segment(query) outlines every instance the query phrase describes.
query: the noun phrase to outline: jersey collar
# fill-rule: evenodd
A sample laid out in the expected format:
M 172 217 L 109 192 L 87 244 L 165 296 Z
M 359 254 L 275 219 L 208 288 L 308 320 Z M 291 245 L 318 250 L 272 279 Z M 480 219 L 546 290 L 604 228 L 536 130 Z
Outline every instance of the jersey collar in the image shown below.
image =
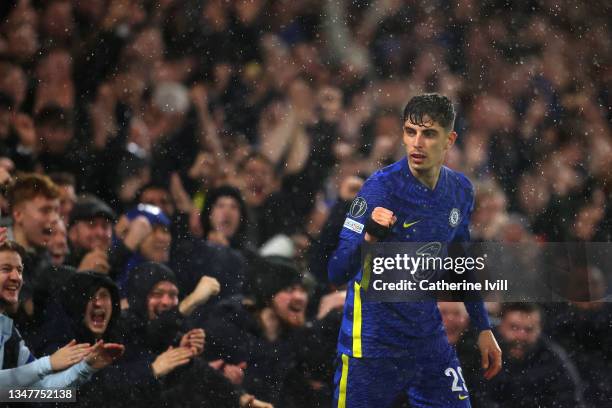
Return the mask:
M 412 173 L 409 168 L 408 162 L 408 158 L 404 157 L 402 161 L 402 173 L 406 178 L 411 186 L 412 186 L 411 190 L 416 191 L 420 193 L 428 196 L 432 198 L 437 198 L 441 197 L 444 193 L 446 189 L 446 181 L 448 169 L 444 166 L 441 167 L 439 177 L 435 187 L 433 190 L 426 186 L 417 179 Z

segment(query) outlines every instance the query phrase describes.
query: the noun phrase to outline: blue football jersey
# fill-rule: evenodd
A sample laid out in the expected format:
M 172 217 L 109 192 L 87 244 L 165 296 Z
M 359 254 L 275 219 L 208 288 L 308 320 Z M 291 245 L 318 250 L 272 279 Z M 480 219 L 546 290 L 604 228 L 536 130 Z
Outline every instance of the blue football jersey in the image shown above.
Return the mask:
M 403 302 L 363 302 L 361 258 L 361 245 L 364 239 L 366 223 L 375 207 L 383 207 L 392 211 L 397 219 L 384 242 L 460 242 L 469 240 L 469 222 L 474 202 L 474 193 L 472 184 L 465 176 L 446 167 L 442 166 L 437 184 L 433 190 L 420 183 L 409 170 L 407 157 L 376 172 L 368 179 L 351 205 L 341 232 L 339 245 L 329 261 L 328 270 L 330 281 L 337 284 L 347 283 L 347 297 L 344 308 L 344 315 L 338 341 L 338 352 L 353 357 L 399 357 L 414 354 L 412 345 L 420 342 L 410 341 L 443 334 L 442 320 L 435 301 Z M 474 325 L 480 329 L 489 328 L 489 322 L 482 302 L 466 302 L 466 307 Z

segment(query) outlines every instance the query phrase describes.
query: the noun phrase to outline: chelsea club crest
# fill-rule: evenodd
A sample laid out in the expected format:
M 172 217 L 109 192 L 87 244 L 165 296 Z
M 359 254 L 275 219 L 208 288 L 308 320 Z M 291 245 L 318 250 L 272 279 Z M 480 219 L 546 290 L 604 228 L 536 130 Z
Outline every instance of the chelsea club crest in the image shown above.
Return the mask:
M 449 216 L 449 225 L 454 228 L 455 226 L 456 228 L 459 223 L 461 218 L 459 209 L 455 208 L 453 208 L 450 213 Z

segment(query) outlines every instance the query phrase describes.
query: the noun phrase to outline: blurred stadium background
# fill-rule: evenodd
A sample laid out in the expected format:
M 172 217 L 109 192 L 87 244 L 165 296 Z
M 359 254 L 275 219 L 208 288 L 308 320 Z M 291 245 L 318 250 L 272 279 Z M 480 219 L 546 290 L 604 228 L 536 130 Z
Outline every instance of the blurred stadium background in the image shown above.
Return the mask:
M 306 276 L 310 299 L 306 317 L 317 328 L 282 362 L 283 372 L 265 394 L 277 407 L 328 406 L 337 322 L 331 317 L 343 303 L 327 282 L 325 265 L 347 206 L 359 189 L 362 178 L 405 155 L 401 140 L 401 110 L 411 95 L 438 91 L 456 103 L 458 142 L 447 157 L 447 165 L 466 174 L 476 185 L 476 206 L 472 220 L 472 239 L 515 243 L 612 240 L 612 175 L 611 94 L 612 66 L 611 3 L 606 1 L 538 0 L 521 1 L 431 0 L 293 0 L 3 0 L 0 5 L 0 178 L 3 183 L 23 172 L 45 173 L 75 189 L 63 199 L 69 209 L 79 194 L 95 194 L 120 215 L 142 201 L 161 206 L 173 223 L 169 264 L 176 270 L 182 256 L 197 258 L 199 253 L 181 252 L 181 241 L 198 239 L 239 252 L 245 275 L 258 283 L 254 254 L 290 257 Z M 612 406 L 612 389 L 608 378 L 612 364 L 612 309 L 609 303 L 543 304 L 540 340 L 552 341 L 565 349 L 562 370 L 569 370 L 572 397 L 562 398 L 554 385 L 559 376 L 540 361 L 508 365 L 509 374 L 494 389 L 473 379 L 473 406 Z M 209 218 L 219 197 L 230 196 L 240 211 Z M 611 294 L 609 270 L 596 271 L 595 290 L 602 297 Z M 258 284 L 244 280 L 234 294 L 253 294 Z M 6 200 L 1 198 L 3 222 L 11 224 Z M 545 387 L 533 391 L 526 386 L 540 376 Z M 499 319 L 502 306 L 490 302 L 490 315 Z M 463 316 L 457 330 L 470 343 Z M 208 274 L 206 259 L 199 259 L 203 274 Z M 143 191 L 153 191 L 146 201 Z

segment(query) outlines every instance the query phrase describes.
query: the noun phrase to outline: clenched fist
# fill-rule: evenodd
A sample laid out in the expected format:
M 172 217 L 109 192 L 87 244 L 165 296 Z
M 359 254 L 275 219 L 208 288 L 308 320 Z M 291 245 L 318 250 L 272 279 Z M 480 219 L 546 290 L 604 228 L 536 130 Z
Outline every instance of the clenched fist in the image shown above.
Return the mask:
M 196 287 L 179 305 L 179 312 L 185 316 L 189 315 L 199 306 L 206 303 L 212 296 L 216 296 L 221 291 L 221 286 L 218 280 L 212 277 L 206 276 L 202 276 Z
M 371 243 L 376 242 L 394 225 L 397 220 L 397 218 L 392 211 L 382 207 L 375 207 L 371 215 L 371 219 L 366 226 L 365 241 Z
M 192 293 L 197 300 L 201 303 L 205 303 L 209 298 L 215 295 L 219 294 L 221 288 L 218 280 L 212 277 L 208 276 L 203 276 L 198 283 L 198 284 Z

